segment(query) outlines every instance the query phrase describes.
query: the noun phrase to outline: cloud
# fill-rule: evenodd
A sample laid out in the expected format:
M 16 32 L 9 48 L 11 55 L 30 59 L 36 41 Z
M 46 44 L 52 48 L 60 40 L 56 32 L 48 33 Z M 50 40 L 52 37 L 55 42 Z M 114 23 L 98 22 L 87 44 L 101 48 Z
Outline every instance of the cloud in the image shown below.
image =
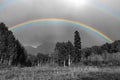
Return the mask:
M 88 25 L 92 26 L 97 29 L 104 33 L 113 39 L 113 40 L 120 39 L 120 35 L 119 37 L 120 31 L 120 24 L 119 20 L 105 12 L 100 10 L 96 7 L 90 5 L 95 5 L 93 4 L 89 5 L 84 8 L 75 8 L 74 5 L 69 5 L 62 0 L 21 0 L 20 2 L 16 2 L 16 4 L 12 4 L 8 6 L 7 5 L 4 9 L 0 10 L 0 22 L 4 22 L 6 23 L 8 27 L 10 27 L 23 22 L 35 19 L 42 18 L 64 18 L 77 21 L 80 22 L 82 22 Z M 54 24 L 50 23 L 52 24 L 39 24 L 31 25 L 30 27 L 21 29 L 14 32 L 15 36 L 24 44 L 29 44 L 34 45 L 41 44 L 45 41 L 55 42 L 58 41 L 67 41 L 69 38 L 72 42 L 73 40 L 73 34 L 75 29 L 79 30 L 82 38 L 83 44 L 83 46 L 87 46 L 98 45 L 104 43 L 104 41 L 99 38 L 100 37 L 94 35 L 89 32 L 86 32 L 82 30 L 77 28 L 73 29 L 73 27 L 69 27 L 68 29 L 68 25 L 62 24 Z M 116 0 L 118 1 L 110 0 L 112 1 L 106 0 L 97 0 L 100 2 L 119 12 L 120 12 L 120 4 L 119 6 L 120 1 Z M 0 3 L 4 1 L 6 0 L 2 0 Z

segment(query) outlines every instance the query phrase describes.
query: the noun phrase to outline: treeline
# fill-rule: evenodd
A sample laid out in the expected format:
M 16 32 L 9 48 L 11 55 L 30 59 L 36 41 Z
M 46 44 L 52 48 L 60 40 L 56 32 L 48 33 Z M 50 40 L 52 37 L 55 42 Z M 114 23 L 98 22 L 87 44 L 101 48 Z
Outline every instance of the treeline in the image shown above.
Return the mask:
M 74 44 L 73 46 L 72 42 L 68 41 L 69 42 L 61 42 L 63 43 L 60 42 L 56 43 L 55 49 L 55 53 L 56 52 L 58 56 L 57 57 L 57 63 L 61 66 L 70 66 L 72 62 L 73 63 L 77 63 L 80 62 L 81 58 L 81 40 L 80 35 L 78 31 L 75 31 L 74 35 L 75 33 L 74 38 Z
M 85 48 L 81 50 L 84 57 L 86 58 L 93 54 L 96 54 L 101 55 L 107 53 L 111 54 L 115 53 L 120 52 L 120 40 L 117 40 L 112 43 L 106 43 L 101 46 L 94 46 L 90 48 Z
M 59 42 L 56 44 L 55 51 L 58 55 L 58 56 L 57 60 L 58 59 L 57 63 L 60 65 L 65 66 L 71 66 L 69 65 L 73 64 L 75 65 L 80 63 L 88 65 L 88 64 L 93 63 L 93 65 L 100 63 L 102 64 L 103 63 L 107 63 L 107 65 L 109 61 L 113 66 L 114 64 L 114 63 L 112 63 L 110 62 L 115 62 L 115 64 L 116 64 L 119 65 L 120 65 L 120 60 L 117 60 L 113 59 L 112 56 L 114 56 L 114 54 L 120 55 L 118 54 L 116 53 L 120 52 L 120 40 L 117 40 L 112 43 L 106 43 L 100 46 L 95 46 L 88 48 L 81 48 L 81 40 L 80 35 L 78 31 L 75 31 L 74 36 L 74 43 L 73 45 L 70 41 L 66 42 L 59 43 Z M 111 56 L 111 59 L 108 60 L 107 57 L 110 57 Z M 120 59 L 120 57 L 119 55 L 119 57 Z
M 0 64 L 10 65 L 11 67 L 11 65 L 14 66 L 35 66 L 40 64 L 40 63 L 42 64 L 47 62 L 49 58 L 49 56 L 44 54 L 38 53 L 36 56 L 34 55 L 27 54 L 27 52 L 24 47 L 25 46 L 22 46 L 20 42 L 14 37 L 13 33 L 9 30 L 8 31 L 8 27 L 3 23 L 0 23 Z
M 59 42 L 56 44 L 55 51 L 58 55 L 58 56 L 57 60 L 58 59 L 57 63 L 60 65 L 65 66 L 70 66 L 71 64 L 75 64 L 73 65 L 80 63 L 85 64 L 89 64 L 91 62 L 96 64 L 100 62 L 102 63 L 113 61 L 112 59 L 109 59 L 109 61 L 107 59 L 107 57 L 111 56 L 115 56 L 113 54 L 120 52 L 120 40 L 117 40 L 112 43 L 106 43 L 100 46 L 94 46 L 90 48 L 81 48 L 81 40 L 80 35 L 78 31 L 75 31 L 74 36 L 74 43 L 73 45 L 70 41 L 66 42 Z M 120 65 L 120 64 L 120 60 L 115 62 L 119 62 L 119 63 L 116 63 Z
M 74 32 L 74 40 L 73 44 L 72 42 L 68 40 L 67 42 L 58 42 L 56 43 L 54 53 L 50 54 L 45 54 L 39 53 L 36 55 L 27 54 L 27 52 L 23 46 L 21 44 L 14 36 L 12 32 L 8 30 L 4 23 L 0 23 L 0 64 L 5 64 L 15 66 L 37 66 L 49 64 L 60 66 L 72 66 L 70 65 L 75 64 L 73 65 L 81 63 L 84 64 L 88 64 L 92 62 L 96 62 L 96 60 L 92 58 L 100 59 L 98 58 L 103 57 L 104 57 L 104 59 L 100 60 L 98 60 L 98 62 L 102 61 L 102 63 L 105 62 L 105 58 L 106 58 L 107 54 L 109 54 L 111 55 L 115 53 L 120 52 L 120 40 L 118 40 L 112 43 L 107 43 L 101 46 L 94 46 L 90 48 L 82 48 L 81 43 L 81 38 L 79 32 L 77 31 Z
M 0 23 L 0 64 L 4 64 L 17 66 L 18 65 L 26 65 L 26 63 L 25 59 L 27 58 L 27 54 L 26 51 L 19 41 L 16 39 L 15 38 L 12 32 L 8 30 L 8 29 L 5 25 L 4 23 Z

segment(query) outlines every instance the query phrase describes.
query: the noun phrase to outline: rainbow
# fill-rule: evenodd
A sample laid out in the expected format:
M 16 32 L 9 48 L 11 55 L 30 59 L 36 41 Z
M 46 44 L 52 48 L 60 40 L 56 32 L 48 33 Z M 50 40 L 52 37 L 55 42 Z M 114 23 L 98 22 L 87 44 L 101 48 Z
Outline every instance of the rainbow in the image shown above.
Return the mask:
M 109 37 L 103 33 L 96 29 L 90 26 L 83 23 L 71 20 L 59 18 L 44 18 L 42 19 L 37 19 L 24 22 L 16 25 L 9 28 L 9 30 L 13 30 L 11 31 L 18 29 L 22 27 L 26 27 L 26 26 L 36 23 L 34 24 L 38 23 L 43 22 L 41 23 L 46 22 L 53 22 L 51 21 L 56 22 L 56 21 L 59 22 L 64 22 L 71 25 L 72 26 L 78 27 L 83 29 L 94 33 L 94 34 L 99 36 L 99 37 L 107 42 L 111 42 L 110 43 L 114 41 Z
M 96 0 L 90 0 L 92 5 L 93 4 L 95 4 L 90 6 L 96 6 L 94 7 L 100 10 L 109 14 L 119 20 L 120 20 L 120 13 L 118 11 L 114 10 L 113 9 L 109 7 L 104 4 L 101 3 Z
M 1 10 L 12 4 L 19 3 L 17 2 L 22 0 L 5 0 L 2 2 L 0 2 L 0 10 Z

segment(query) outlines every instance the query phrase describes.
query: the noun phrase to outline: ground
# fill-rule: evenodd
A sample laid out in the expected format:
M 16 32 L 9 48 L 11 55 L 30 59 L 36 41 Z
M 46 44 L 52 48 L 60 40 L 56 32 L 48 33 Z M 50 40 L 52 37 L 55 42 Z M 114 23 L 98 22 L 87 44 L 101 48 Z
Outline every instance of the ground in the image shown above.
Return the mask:
M 49 67 L 43 66 L 45 67 L 31 67 L 21 68 L 15 67 L 5 68 L 0 70 L 0 80 L 120 80 L 120 68 L 118 67 L 103 67 L 101 68 L 89 66 L 73 67 L 63 67 L 65 68 L 61 67 Z

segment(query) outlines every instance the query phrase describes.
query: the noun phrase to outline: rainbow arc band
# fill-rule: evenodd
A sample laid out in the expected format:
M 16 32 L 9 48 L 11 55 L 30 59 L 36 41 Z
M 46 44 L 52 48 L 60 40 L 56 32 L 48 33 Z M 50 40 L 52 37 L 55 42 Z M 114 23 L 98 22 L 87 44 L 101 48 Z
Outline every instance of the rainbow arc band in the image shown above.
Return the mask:
M 16 25 L 9 28 L 9 30 L 12 30 L 13 31 L 23 27 L 27 27 L 25 26 L 29 27 L 27 26 L 30 25 L 34 23 L 37 24 L 35 23 L 39 23 L 43 22 L 41 23 L 46 22 L 61 22 L 69 24 L 72 26 L 84 29 L 84 30 L 92 32 L 96 35 L 97 35 L 102 39 L 107 42 L 111 43 L 114 41 L 112 39 L 100 31 L 95 28 L 92 27 L 83 23 L 71 20 L 67 19 L 59 18 L 41 18 L 43 19 L 39 18 L 41 19 L 37 19 L 24 22 Z

